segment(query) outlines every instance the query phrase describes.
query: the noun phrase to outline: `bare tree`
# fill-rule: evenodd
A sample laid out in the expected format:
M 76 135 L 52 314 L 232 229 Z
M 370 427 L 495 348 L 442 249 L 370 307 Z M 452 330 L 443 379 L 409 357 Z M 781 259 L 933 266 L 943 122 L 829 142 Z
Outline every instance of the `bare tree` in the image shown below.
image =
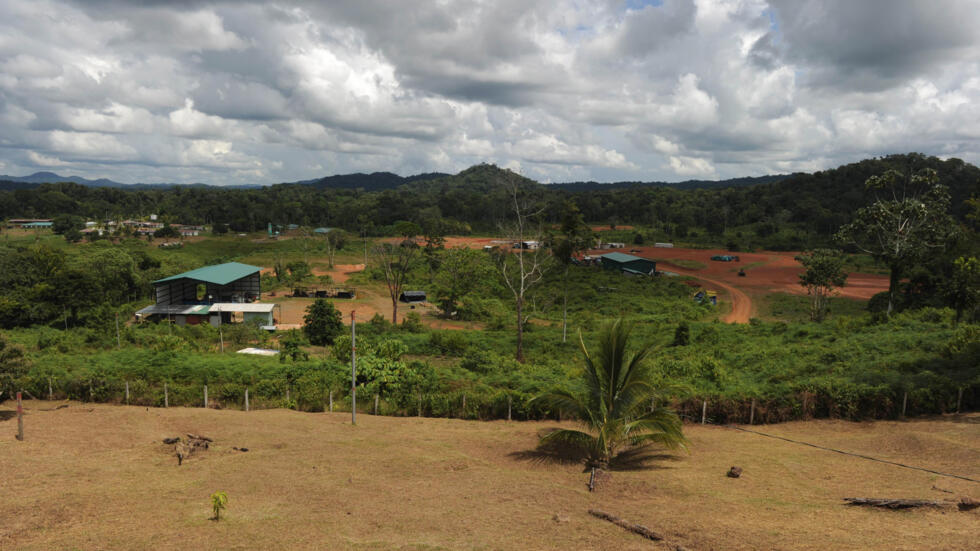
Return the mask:
M 525 301 L 529 291 L 540 282 L 548 267 L 549 255 L 543 250 L 543 232 L 538 218 L 544 208 L 521 196 L 518 176 L 512 174 L 503 183 L 508 186 L 512 201 L 514 220 L 507 224 L 502 224 L 503 233 L 517 249 L 498 250 L 496 254 L 496 265 L 506 286 L 513 293 L 516 309 L 517 329 L 516 360 L 524 363 L 523 344 L 524 325 L 527 321 L 524 315 Z
M 381 243 L 374 247 L 373 251 L 384 274 L 392 303 L 392 323 L 397 325 L 397 315 L 398 303 L 406 278 L 420 258 L 419 247 L 412 238 L 407 238 L 400 244 Z

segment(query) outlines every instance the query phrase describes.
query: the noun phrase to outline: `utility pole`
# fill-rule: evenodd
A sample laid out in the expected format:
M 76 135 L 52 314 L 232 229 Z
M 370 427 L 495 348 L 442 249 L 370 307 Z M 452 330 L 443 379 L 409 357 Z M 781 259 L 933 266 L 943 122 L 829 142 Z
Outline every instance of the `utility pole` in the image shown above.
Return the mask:
M 351 392 L 352 408 L 351 412 L 352 416 L 352 425 L 356 425 L 356 348 L 355 313 L 352 309 L 351 316 L 351 336 L 352 340 L 351 347 L 351 377 L 352 375 Z

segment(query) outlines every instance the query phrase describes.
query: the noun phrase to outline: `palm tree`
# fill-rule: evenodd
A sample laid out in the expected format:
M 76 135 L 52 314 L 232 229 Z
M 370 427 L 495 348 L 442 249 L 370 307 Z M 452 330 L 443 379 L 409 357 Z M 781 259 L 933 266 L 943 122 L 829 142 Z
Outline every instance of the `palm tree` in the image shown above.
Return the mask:
M 654 373 L 645 361 L 652 351 L 652 345 L 648 344 L 631 354 L 626 348 L 633 325 L 619 319 L 606 326 L 600 336 L 599 348 L 595 355 L 589 353 L 580 334 L 580 341 L 585 363 L 583 387 L 576 390 L 556 389 L 536 398 L 564 412 L 570 412 L 588 427 L 589 432 L 561 428 L 542 437 L 542 444 L 564 443 L 587 453 L 589 467 L 607 468 L 611 460 L 625 447 L 643 444 L 657 444 L 670 448 L 686 447 L 687 441 L 682 432 L 681 422 L 676 413 L 663 406 L 662 393 L 654 384 Z

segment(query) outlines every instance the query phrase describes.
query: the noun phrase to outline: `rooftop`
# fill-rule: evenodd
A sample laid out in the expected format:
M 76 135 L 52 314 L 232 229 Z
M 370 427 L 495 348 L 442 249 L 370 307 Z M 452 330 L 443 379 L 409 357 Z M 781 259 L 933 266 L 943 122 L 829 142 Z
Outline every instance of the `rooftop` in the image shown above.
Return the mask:
M 261 271 L 262 268 L 245 264 L 234 262 L 208 266 L 193 270 L 158 280 L 153 282 L 154 284 L 181 279 L 190 279 L 220 285 L 226 285 L 234 281 Z
M 652 260 L 639 257 L 623 253 L 616 252 L 608 253 L 607 254 L 599 255 L 599 258 L 605 258 L 615 262 L 622 263 L 630 262 L 639 260 L 643 260 L 653 262 Z

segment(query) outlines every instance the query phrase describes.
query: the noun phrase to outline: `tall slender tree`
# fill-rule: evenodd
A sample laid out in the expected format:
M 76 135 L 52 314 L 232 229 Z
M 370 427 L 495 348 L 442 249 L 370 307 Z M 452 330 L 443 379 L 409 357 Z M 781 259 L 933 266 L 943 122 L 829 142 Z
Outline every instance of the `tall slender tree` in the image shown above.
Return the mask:
M 544 209 L 532 199 L 528 197 L 520 187 L 520 176 L 508 171 L 501 184 L 507 187 L 510 196 L 513 218 L 509 223 L 502 224 L 502 231 L 516 249 L 498 249 L 495 254 L 496 265 L 504 283 L 514 296 L 517 326 L 516 358 L 518 362 L 524 363 L 523 337 L 526 320 L 524 314 L 525 300 L 530 290 L 540 283 L 549 266 L 549 257 L 542 247 L 543 233 L 540 217 Z M 535 246 L 525 246 L 533 242 Z
M 553 256 L 562 268 L 562 277 L 563 281 L 562 290 L 562 343 L 567 341 L 568 274 L 576 255 L 588 249 L 595 239 L 590 227 L 586 224 L 581 213 L 574 203 L 566 201 L 563 207 L 561 224 L 558 233 L 551 236 L 549 240 Z

